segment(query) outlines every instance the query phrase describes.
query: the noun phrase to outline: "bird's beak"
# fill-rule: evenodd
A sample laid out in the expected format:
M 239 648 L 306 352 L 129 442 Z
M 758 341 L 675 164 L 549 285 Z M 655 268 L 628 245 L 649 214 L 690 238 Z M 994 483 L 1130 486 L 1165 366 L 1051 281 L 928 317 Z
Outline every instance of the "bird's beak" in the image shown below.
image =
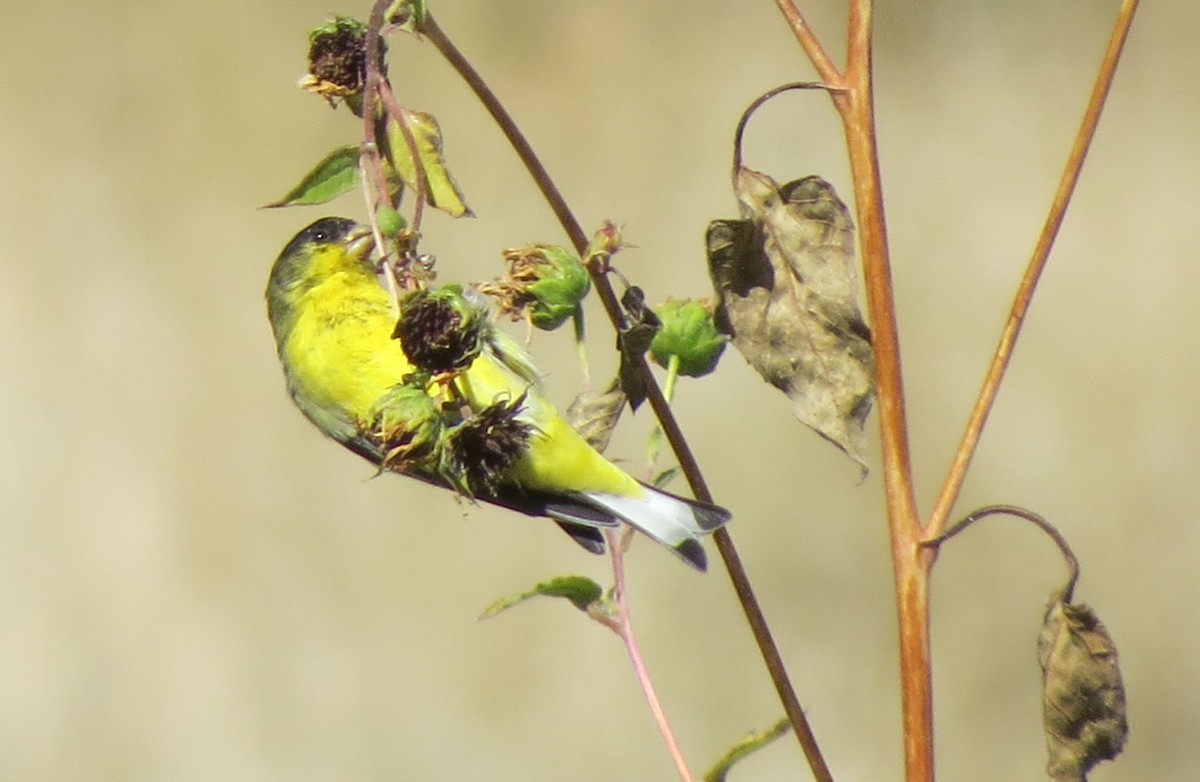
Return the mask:
M 356 259 L 365 259 L 376 245 L 370 226 L 361 224 L 355 226 L 343 239 L 347 254 Z

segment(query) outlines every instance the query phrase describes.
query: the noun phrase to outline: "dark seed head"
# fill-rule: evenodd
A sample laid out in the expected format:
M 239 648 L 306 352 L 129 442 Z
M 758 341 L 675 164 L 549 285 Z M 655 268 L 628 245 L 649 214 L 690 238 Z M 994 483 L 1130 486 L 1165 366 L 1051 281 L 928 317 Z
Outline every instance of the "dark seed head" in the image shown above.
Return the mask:
M 466 300 L 457 286 L 448 285 L 436 290 L 422 290 L 411 293 L 402 300 L 400 317 L 392 336 L 400 341 L 404 353 L 417 369 L 436 375 L 465 370 L 480 353 L 485 322 L 485 312 Z
M 508 470 L 524 452 L 535 430 L 534 426 L 518 418 L 524 399 L 523 395 L 512 402 L 499 402 L 484 409 L 453 429 L 448 436 L 448 447 L 444 450 L 447 463 L 443 465 L 443 473 L 463 491 L 471 496 L 494 493 Z

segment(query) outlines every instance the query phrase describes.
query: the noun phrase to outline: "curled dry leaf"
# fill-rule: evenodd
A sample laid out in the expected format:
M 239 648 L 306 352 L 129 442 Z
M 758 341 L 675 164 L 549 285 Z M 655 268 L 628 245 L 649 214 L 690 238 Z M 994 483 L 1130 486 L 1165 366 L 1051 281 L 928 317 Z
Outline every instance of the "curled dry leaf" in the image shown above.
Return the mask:
M 618 378 L 631 410 L 636 411 L 648 395 L 648 382 L 642 365 L 643 357 L 650 347 L 655 335 L 661 327 L 661 323 L 654 311 L 646 305 L 643 291 L 636 286 L 630 286 L 621 297 L 621 302 L 626 314 L 627 326 L 618 334 L 617 345 L 620 356 Z
M 1115 646 L 1106 629 L 1091 609 L 1084 605 L 1067 603 L 1056 594 L 1047 612 L 1038 641 L 1038 655 L 1043 674 L 1043 709 L 1044 729 L 1049 755 L 1047 770 L 1052 782 L 1084 782 L 1088 771 L 1100 761 L 1114 758 L 1122 751 L 1127 736 L 1126 699 Z
M 735 191 L 746 219 L 713 221 L 708 228 L 707 247 L 710 272 L 719 300 L 717 322 L 747 361 L 764 379 L 790 396 L 796 418 L 839 447 L 866 471 L 864 424 L 874 399 L 874 361 L 869 330 L 860 313 L 854 259 L 853 226 L 847 209 L 830 184 L 814 175 L 779 186 L 770 176 L 742 167 L 735 176 Z

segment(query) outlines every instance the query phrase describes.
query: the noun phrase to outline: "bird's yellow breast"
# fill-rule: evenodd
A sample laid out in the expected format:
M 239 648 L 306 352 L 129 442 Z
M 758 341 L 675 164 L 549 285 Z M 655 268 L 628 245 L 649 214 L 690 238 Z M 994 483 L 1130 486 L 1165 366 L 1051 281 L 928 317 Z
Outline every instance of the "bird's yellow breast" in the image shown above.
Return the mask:
M 312 418 L 311 407 L 356 423 L 366 422 L 374 402 L 412 370 L 397 340 L 390 338 L 396 319 L 389 296 L 372 278 L 352 272 L 332 274 L 301 295 L 296 304 L 296 319 L 283 348 L 289 383 L 298 401 Z

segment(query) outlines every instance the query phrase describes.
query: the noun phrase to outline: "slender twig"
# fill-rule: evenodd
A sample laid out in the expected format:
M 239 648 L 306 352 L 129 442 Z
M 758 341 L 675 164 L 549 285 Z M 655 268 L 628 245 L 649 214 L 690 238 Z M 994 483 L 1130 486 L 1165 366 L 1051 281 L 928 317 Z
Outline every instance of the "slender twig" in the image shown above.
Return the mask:
M 714 532 L 713 537 L 784 709 L 818 782 L 833 782 L 831 777 L 786 670 L 780 653 L 728 530 L 723 528 Z M 501 129 L 539 188 L 576 250 L 582 254 L 587 246 L 587 237 L 540 160 L 505 108 L 476 71 L 440 28 L 430 13 L 420 31 L 429 39 L 472 89 Z M 646 378 L 647 397 L 696 499 L 709 502 L 713 499 L 694 455 L 642 356 L 639 369 Z M 611 322 L 619 332 L 626 326 L 624 314 L 603 269 L 594 264 L 588 264 L 596 291 Z
M 938 536 L 922 542 L 923 547 L 940 549 L 942 544 L 981 519 L 991 515 L 1010 515 L 1024 519 L 1036 525 L 1054 541 L 1063 556 L 1069 571 L 1068 581 L 1061 591 L 1062 600 L 1069 602 L 1080 575 L 1080 568 L 1078 560 L 1065 538 L 1060 531 L 1041 515 L 1019 506 L 1009 505 L 993 505 L 977 509 L 949 527 Z
M 396 123 L 406 146 L 413 167 L 415 187 L 414 203 L 411 230 L 419 234 L 422 222 L 425 203 L 428 196 L 430 187 L 417 142 L 407 119 L 410 112 L 400 105 L 390 85 L 385 81 L 381 81 L 378 86 L 378 92 L 387 112 Z M 393 157 L 401 152 L 392 148 Z
M 473 91 L 497 124 L 528 170 L 577 251 L 582 253 L 587 244 L 588 238 L 570 210 L 526 138 L 502 104 L 481 76 L 442 30 L 431 14 L 427 14 L 419 30 L 432 43 Z
M 840 85 L 844 76 L 829 57 L 815 34 L 808 25 L 800 11 L 792 0 L 776 0 L 776 4 L 788 23 L 822 80 L 831 85 Z
M 959 494 L 982 431 L 997 395 L 1034 294 L 1078 180 L 1114 78 L 1117 65 L 1138 5 L 1138 0 L 1124 0 L 1119 10 L 1083 119 L 1042 231 L 1020 284 L 991 364 L 927 526 L 926 536 L 936 537 L 943 527 Z
M 644 663 L 634 632 L 630 616 L 626 592 L 626 581 L 624 569 L 624 547 L 618 529 L 606 528 L 605 533 L 612 562 L 614 579 L 614 593 L 617 610 L 616 621 L 608 625 L 621 637 L 642 691 L 652 715 L 679 775 L 684 782 L 693 782 L 692 776 Z
M 377 135 L 376 106 L 379 85 L 383 78 L 380 53 L 381 35 L 387 4 L 376 2 L 368 22 L 365 41 L 366 66 L 361 110 L 364 123 L 363 134 L 364 139 L 363 154 L 375 179 L 379 198 L 388 199 L 389 205 L 395 207 L 390 202 L 389 190 L 380 155 Z M 378 229 L 373 202 L 369 211 L 372 225 L 379 243 Z
M 775 0 L 823 81 L 843 89 L 829 94 L 842 119 L 851 166 L 875 361 L 883 458 L 883 473 L 896 594 L 899 629 L 906 778 L 909 782 L 933 782 L 932 695 L 928 608 L 928 576 L 920 557 L 921 523 L 914 496 L 899 346 L 874 119 L 871 45 L 873 4 L 868 0 L 853 0 L 849 11 L 847 63 L 844 75 L 838 74 L 791 0 Z

